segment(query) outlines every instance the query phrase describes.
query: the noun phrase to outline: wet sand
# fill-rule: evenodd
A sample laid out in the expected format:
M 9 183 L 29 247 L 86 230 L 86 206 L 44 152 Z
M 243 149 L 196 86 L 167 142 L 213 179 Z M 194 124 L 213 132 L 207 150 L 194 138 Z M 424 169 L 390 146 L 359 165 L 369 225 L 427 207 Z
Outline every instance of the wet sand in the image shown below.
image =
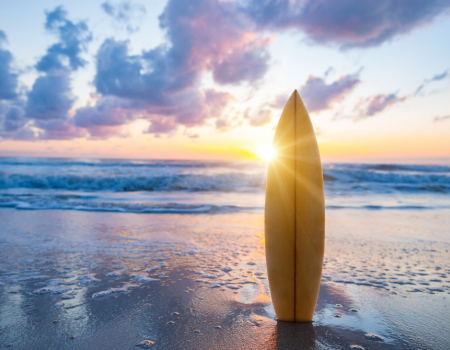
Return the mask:
M 137 349 L 151 345 L 151 349 L 350 349 L 353 344 L 368 349 L 449 349 L 450 247 L 450 210 L 409 211 L 337 210 L 327 212 L 327 236 L 323 280 L 313 323 L 295 324 L 275 321 L 267 279 L 265 275 L 263 217 L 261 212 L 235 213 L 211 215 L 150 215 L 64 211 L 24 211 L 1 209 L 0 217 L 0 348 L 27 349 Z

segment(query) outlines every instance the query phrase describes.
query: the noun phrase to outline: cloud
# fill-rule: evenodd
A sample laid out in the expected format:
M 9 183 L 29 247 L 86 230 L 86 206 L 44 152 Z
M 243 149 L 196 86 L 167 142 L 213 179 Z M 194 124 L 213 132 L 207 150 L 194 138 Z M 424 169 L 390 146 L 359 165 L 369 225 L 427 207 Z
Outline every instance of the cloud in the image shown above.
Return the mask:
M 87 43 L 92 40 L 92 36 L 88 29 L 86 22 L 75 23 L 67 19 L 67 12 L 60 6 L 51 12 L 47 12 L 47 18 L 45 28 L 54 33 L 59 37 L 59 42 L 48 48 L 47 52 L 36 65 L 36 70 L 43 72 L 48 72 L 52 70 L 65 69 L 77 70 L 77 69 L 85 66 L 86 62 L 80 55 L 84 50 Z M 64 65 L 63 56 L 69 60 L 69 66 Z
M 252 83 L 261 78 L 268 68 L 269 53 L 265 50 L 270 40 L 261 38 L 248 18 L 239 12 L 234 2 L 211 0 L 197 0 L 188 2 L 181 0 L 170 0 L 160 18 L 160 26 L 167 31 L 167 36 L 172 46 L 168 50 L 163 46 L 158 48 L 153 54 L 156 60 L 163 58 L 168 59 L 167 72 L 173 72 L 179 77 L 175 81 L 174 88 L 181 87 L 186 83 L 190 83 L 198 80 L 204 71 L 212 71 L 215 79 L 219 84 L 224 82 L 234 84 L 245 82 Z M 243 75 L 236 74 L 237 71 Z
M 187 137 L 192 139 L 196 139 L 199 138 L 199 134 L 195 133 L 186 133 Z
M 250 110 L 249 107 L 246 112 L 242 113 L 241 111 L 236 110 L 232 108 L 219 118 L 216 118 L 215 125 L 216 129 L 221 132 L 226 132 L 241 126 L 243 125 Z
M 26 116 L 29 118 L 39 120 L 62 119 L 67 119 L 69 110 L 72 106 L 74 98 L 71 96 L 70 81 L 70 77 L 68 72 L 64 70 L 60 72 L 49 73 L 44 76 L 38 77 L 34 83 L 32 88 L 27 95 L 28 97 L 26 108 Z
M 43 130 L 43 131 L 39 136 L 40 139 L 44 139 L 65 140 L 86 136 L 86 130 L 78 128 L 74 126 L 71 120 L 65 120 L 54 119 L 50 120 L 39 120 L 35 121 L 35 126 Z
M 129 33 L 132 33 L 139 30 L 139 26 L 136 25 L 136 23 L 141 21 L 146 12 L 145 6 L 139 3 L 133 3 L 129 1 L 123 1 L 118 3 L 114 3 L 107 1 L 101 5 L 102 9 L 110 16 L 120 25 L 124 25 Z
M 283 109 L 289 98 L 289 95 L 285 94 L 279 94 L 281 95 L 277 95 L 273 101 L 273 102 L 270 103 L 269 106 L 278 109 Z
M 5 33 L 0 30 L 0 100 L 15 100 L 18 96 L 17 92 L 18 82 L 18 76 L 13 70 L 12 65 L 13 57 L 10 51 L 1 48 L 2 44 L 7 42 L 7 38 Z
M 125 124 L 129 121 L 134 119 L 133 116 L 131 105 L 127 101 L 112 97 L 109 97 L 100 99 L 95 108 L 89 107 L 79 108 L 74 118 L 75 125 L 79 127 L 88 128 L 98 126 L 116 126 Z
M 238 49 L 215 66 L 213 76 L 215 81 L 221 84 L 234 84 L 238 83 L 242 80 L 251 81 L 255 81 L 261 78 L 269 68 L 268 65 L 269 55 L 266 50 L 267 40 L 253 43 L 253 48 L 249 47 Z
M 270 38 L 262 38 L 254 30 L 252 22 L 244 15 L 239 12 L 236 3 L 213 0 L 197 0 L 188 2 L 180 0 L 170 0 L 159 18 L 161 28 L 167 32 L 167 43 L 137 55 L 129 55 L 128 42 L 106 39 L 99 49 L 96 60 L 97 72 L 93 83 L 101 97 L 99 104 L 103 98 L 117 98 L 128 101 L 127 118 L 123 118 L 123 126 L 135 118 L 147 119 L 150 123 L 148 132 L 157 134 L 170 133 L 182 126 L 189 128 L 203 125 L 207 119 L 220 117 L 229 103 L 235 99 L 231 94 L 210 89 L 201 88 L 201 79 L 205 73 L 211 72 L 216 84 L 226 84 L 255 83 L 264 76 L 269 67 L 268 63 L 270 58 L 267 47 L 270 43 Z M 89 113 L 93 125 L 100 123 L 107 125 L 107 121 L 97 113 Z M 75 120 L 80 118 L 77 113 Z
M 158 118 L 154 120 L 152 120 L 151 124 L 149 127 L 147 132 L 155 134 L 155 136 L 159 137 L 161 133 L 162 134 L 168 134 L 175 130 L 178 126 L 173 117 L 161 117 L 163 118 Z
M 18 95 L 17 75 L 12 68 L 12 57 L 8 50 L 0 48 L 0 119 L 2 137 L 69 138 L 87 134 L 94 138 L 106 138 L 114 135 L 125 136 L 128 124 L 140 118 L 149 122 L 148 132 L 156 135 L 172 133 L 180 128 L 184 130 L 201 126 L 212 119 L 218 129 L 226 130 L 247 121 L 254 126 L 264 125 L 271 120 L 270 108 L 282 108 L 287 98 L 281 94 L 273 103 L 262 106 L 256 114 L 230 116 L 229 105 L 235 98 L 228 93 L 206 87 L 204 77 L 212 78 L 216 86 L 245 84 L 254 86 L 262 80 L 269 68 L 271 60 L 268 48 L 273 39 L 267 33 L 275 33 L 288 30 L 304 34 L 307 40 L 315 44 L 330 45 L 345 49 L 374 47 L 432 22 L 438 15 L 448 11 L 450 4 L 447 0 L 374 1 L 364 0 L 343 0 L 338 2 L 331 0 L 246 0 L 242 2 L 221 0 L 169 0 L 159 18 L 160 28 L 164 31 L 166 40 L 164 44 L 136 54 L 130 54 L 129 43 L 111 38 L 104 41 L 95 56 L 96 72 L 93 81 L 98 97 L 96 104 L 73 110 L 74 97 L 71 86 L 72 73 L 86 66 L 83 54 L 92 36 L 85 22 L 72 22 L 61 6 L 46 14 L 45 28 L 59 38 L 36 63 L 35 67 L 39 75 L 29 92 Z M 310 77 L 299 90 L 310 112 L 317 112 L 331 108 L 336 103 L 343 100 L 360 82 L 358 75 L 346 75 L 329 84 L 327 74 L 322 77 Z M 101 5 L 106 14 L 118 25 L 126 27 L 129 32 L 137 30 L 136 24 L 146 11 L 144 5 L 128 1 L 112 2 L 108 0 Z M 358 111 L 361 118 L 373 115 L 405 98 L 393 94 L 375 96 L 361 102 Z M 0 44 L 6 42 L 6 35 L 0 31 Z M 443 79 L 440 74 L 430 80 Z M 194 135 L 185 131 L 185 136 Z
M 0 45 L 2 45 L 2 44 L 7 42 L 7 38 L 6 33 L 2 30 L 0 30 Z
M 2 126 L 0 133 L 1 138 L 22 139 L 68 139 L 85 135 L 87 130 L 77 128 L 70 117 L 69 112 L 73 105 L 74 99 L 71 89 L 71 72 L 85 66 L 86 62 L 81 56 L 87 44 L 92 38 L 85 22 L 75 23 L 67 19 L 67 13 L 62 7 L 58 7 L 53 11 L 46 13 L 46 19 L 45 28 L 58 36 L 58 42 L 49 47 L 46 53 L 35 65 L 36 70 L 42 74 L 35 81 L 30 91 L 19 96 L 10 94 L 10 99 L 15 99 L 7 103 L 3 102 L 0 111 L 0 118 Z M 0 87 L 9 82 L 9 91 L 14 91 L 17 86 L 17 76 L 10 73 L 5 75 L 2 67 L 10 68 L 12 58 L 8 52 L 4 56 L 8 58 L 6 65 L 2 65 L 0 59 L 0 77 L 8 77 L 0 80 Z
M 184 79 L 175 86 L 173 84 L 176 76 L 168 76 L 167 69 L 161 52 L 156 49 L 137 56 L 131 56 L 128 52 L 128 42 L 107 39 L 101 46 L 97 54 L 97 71 L 94 82 L 97 91 L 101 96 L 96 105 L 78 109 L 74 118 L 76 126 L 87 128 L 91 134 L 100 137 L 108 137 L 112 131 L 122 132 L 119 126 L 124 125 L 138 118 L 146 119 L 151 122 L 148 132 L 158 134 L 169 133 L 175 130 L 180 125 L 191 127 L 202 125 L 206 119 L 219 116 L 226 106 L 233 98 L 230 94 L 218 92 L 210 89 L 204 91 L 199 89 L 198 85 L 191 81 L 187 84 Z M 116 129 L 108 128 L 115 125 Z
M 19 102 L 3 101 L 0 104 L 0 117 L 1 125 L 0 129 L 5 133 L 11 133 L 15 132 L 22 127 L 27 123 L 27 119 L 24 118 L 23 106 Z
M 405 101 L 409 97 L 405 96 L 401 97 L 397 96 L 397 93 L 393 93 L 391 94 L 380 94 L 364 99 L 360 100 L 360 101 L 355 108 L 358 114 L 355 120 L 359 120 L 371 117 L 381 112 L 387 108 L 395 104 Z
M 414 96 L 416 96 L 428 85 L 433 82 L 442 80 L 448 76 L 448 72 L 449 72 L 448 70 L 444 72 L 436 75 L 430 79 L 425 79 L 423 83 L 419 86 L 414 94 Z
M 375 47 L 400 35 L 408 33 L 414 29 L 430 23 L 440 14 L 447 11 L 450 7 L 450 2 L 443 0 L 430 0 L 426 1 L 420 0 L 401 1 L 383 0 L 376 1 L 366 0 L 305 0 L 301 1 L 281 0 L 249 0 L 242 8 L 258 25 L 259 29 L 272 30 L 279 30 L 294 29 L 304 33 L 310 41 L 320 44 L 334 44 L 343 49 Z
M 446 115 L 448 116 L 441 116 L 443 117 L 437 116 L 433 118 L 433 122 L 441 122 L 446 120 L 450 120 L 450 115 Z
M 71 82 L 70 73 L 85 66 L 86 62 L 81 56 L 87 44 L 92 38 L 87 26 L 84 22 L 75 23 L 67 19 L 67 12 L 60 6 L 51 12 L 47 12 L 45 28 L 58 36 L 59 41 L 48 48 L 46 53 L 36 65 L 36 69 L 45 74 L 37 78 L 27 95 L 28 99 L 25 109 L 26 117 L 35 121 L 35 126 L 44 131 L 39 137 L 55 139 L 59 137 L 66 139 L 71 137 L 78 137 L 84 133 L 72 125 L 68 112 L 72 107 L 74 100 L 71 91 Z
M 91 137 L 93 138 L 104 139 L 114 135 L 124 136 L 124 132 L 122 126 L 125 125 L 131 121 L 135 120 L 135 111 L 131 103 L 126 100 L 114 97 L 106 97 L 99 100 L 95 107 L 85 107 L 78 109 L 74 117 L 74 124 L 78 127 L 88 130 Z
M 0 31 L 0 137 L 7 137 L 10 135 L 14 135 L 21 139 L 25 138 L 25 134 L 20 132 L 20 130 L 28 121 L 24 118 L 23 103 L 17 91 L 18 85 L 18 75 L 14 71 L 12 67 L 13 57 L 10 51 L 2 48 L 2 45 L 7 43 L 7 37 L 4 31 Z
M 346 75 L 342 76 L 337 80 L 329 84 L 327 84 L 323 78 L 315 77 L 311 75 L 303 86 L 299 88 L 299 93 L 305 103 L 307 109 L 310 113 L 317 112 L 331 108 L 334 103 L 341 102 L 360 82 L 360 81 L 357 75 Z
M 272 119 L 272 111 L 264 106 L 262 106 L 256 113 L 252 114 L 248 108 L 246 112 L 243 117 L 249 120 L 249 125 L 251 126 L 258 127 L 263 126 L 269 123 Z

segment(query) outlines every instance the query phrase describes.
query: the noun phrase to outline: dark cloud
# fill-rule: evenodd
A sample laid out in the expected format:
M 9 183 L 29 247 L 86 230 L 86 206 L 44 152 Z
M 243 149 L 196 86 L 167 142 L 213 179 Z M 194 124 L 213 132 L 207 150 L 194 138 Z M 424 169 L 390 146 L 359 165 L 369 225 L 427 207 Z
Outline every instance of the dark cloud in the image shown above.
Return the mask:
M 357 120 L 364 119 L 375 115 L 381 112 L 387 108 L 395 104 L 405 101 L 407 98 L 407 96 L 399 97 L 396 92 L 392 94 L 380 94 L 361 100 L 357 105 L 355 109 L 358 113 L 357 117 L 354 119 Z
M 419 86 L 414 94 L 414 96 L 416 96 L 428 85 L 433 82 L 442 80 L 448 76 L 448 72 L 449 72 L 448 70 L 444 72 L 436 75 L 430 79 L 427 79 Z
M 450 115 L 446 115 L 448 116 L 437 116 L 433 118 L 433 122 L 441 122 L 446 120 L 450 120 Z
M 118 23 L 121 25 L 125 26 L 128 32 L 131 33 L 139 30 L 139 26 L 135 23 L 141 21 L 143 16 L 146 14 L 146 10 L 145 6 L 139 3 L 133 3 L 129 1 L 123 1 L 118 3 L 114 3 L 107 1 L 101 5 L 102 9 Z
M 301 1 L 281 0 L 249 0 L 242 10 L 255 20 L 260 29 L 279 30 L 296 29 L 304 33 L 312 42 L 322 44 L 337 44 L 341 49 L 362 48 L 377 46 L 399 35 L 407 33 L 416 28 L 430 23 L 437 16 L 450 8 L 450 2 L 446 0 L 410 0 L 406 1 L 384 0 L 373 1 L 369 0 L 305 0 Z
M 332 104 L 342 101 L 360 82 L 360 81 L 357 75 L 346 75 L 339 78 L 339 79 L 329 84 L 327 84 L 323 78 L 310 76 L 304 85 L 299 89 L 299 93 L 305 103 L 307 109 L 310 113 L 317 112 L 331 108 Z
M 7 42 L 7 38 L 5 33 L 0 30 L 0 100 L 15 100 L 18 96 L 17 94 L 18 78 L 17 74 L 13 70 L 12 65 L 13 57 L 10 51 L 1 48 L 2 44 Z

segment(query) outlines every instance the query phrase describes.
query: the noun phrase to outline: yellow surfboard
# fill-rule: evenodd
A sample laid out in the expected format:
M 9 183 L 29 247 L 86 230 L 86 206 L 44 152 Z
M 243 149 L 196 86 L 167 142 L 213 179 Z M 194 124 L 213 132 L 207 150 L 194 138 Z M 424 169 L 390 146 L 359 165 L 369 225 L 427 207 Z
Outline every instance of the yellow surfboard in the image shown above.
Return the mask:
M 314 130 L 309 116 L 301 98 L 296 89 L 289 99 L 282 113 L 273 141 L 273 145 L 276 155 L 269 163 L 266 191 L 265 208 L 265 241 L 266 257 L 270 289 L 277 320 L 296 322 L 308 322 L 312 320 L 319 293 L 324 251 L 325 229 L 325 213 L 323 179 L 320 155 Z

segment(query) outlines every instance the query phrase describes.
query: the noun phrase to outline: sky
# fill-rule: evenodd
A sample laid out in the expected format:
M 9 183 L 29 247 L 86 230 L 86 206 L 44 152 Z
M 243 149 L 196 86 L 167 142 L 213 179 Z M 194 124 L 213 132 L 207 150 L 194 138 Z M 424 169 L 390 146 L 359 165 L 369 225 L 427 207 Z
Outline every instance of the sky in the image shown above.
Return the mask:
M 326 161 L 442 163 L 450 160 L 450 0 L 342 0 L 338 2 L 333 0 L 165 0 L 130 1 L 58 0 L 0 1 L 0 156 L 173 159 L 263 159 L 270 145 L 283 107 L 293 90 L 297 89 L 305 103 L 316 131 L 322 158 Z

